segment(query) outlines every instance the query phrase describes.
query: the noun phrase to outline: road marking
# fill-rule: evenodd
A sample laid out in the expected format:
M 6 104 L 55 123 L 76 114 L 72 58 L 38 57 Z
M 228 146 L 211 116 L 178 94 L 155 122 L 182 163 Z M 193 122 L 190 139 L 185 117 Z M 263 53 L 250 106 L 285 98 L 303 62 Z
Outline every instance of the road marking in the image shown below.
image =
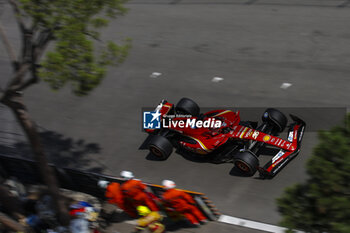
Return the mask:
M 225 215 L 221 215 L 217 221 L 220 222 L 243 227 L 270 232 L 277 233 L 282 233 L 286 232 L 287 228 L 277 226 L 269 224 L 253 221 L 235 217 L 233 217 Z M 299 233 L 304 233 L 301 231 L 293 231 Z
M 219 77 L 215 77 L 210 81 L 215 82 L 217 82 L 215 83 L 225 80 L 223 78 Z
M 281 83 L 283 84 L 279 87 L 282 89 L 286 89 L 290 87 L 291 86 L 293 85 L 290 83 Z
M 159 72 L 153 72 L 150 76 L 150 78 L 157 78 L 163 74 Z
M 236 225 L 242 227 L 249 228 L 257 230 L 275 233 L 284 233 L 289 229 L 282 227 L 273 225 L 254 221 L 225 215 L 220 215 L 219 219 L 216 221 L 219 222 L 234 225 Z M 133 225 L 137 225 L 137 220 L 128 220 L 130 221 L 125 221 L 125 223 Z M 306 232 L 294 230 L 293 232 L 298 233 L 304 233 Z

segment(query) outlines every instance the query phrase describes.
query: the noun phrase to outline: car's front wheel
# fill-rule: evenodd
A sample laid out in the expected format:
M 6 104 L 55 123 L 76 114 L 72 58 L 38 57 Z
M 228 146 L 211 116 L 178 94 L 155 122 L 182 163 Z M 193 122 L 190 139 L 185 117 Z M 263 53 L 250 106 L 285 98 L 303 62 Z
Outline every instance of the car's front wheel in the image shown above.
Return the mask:
M 276 109 L 272 108 L 267 108 L 269 109 L 266 109 L 262 117 L 263 122 L 266 122 L 272 125 L 275 130 L 279 133 L 283 131 L 285 128 L 287 124 L 287 118 L 283 113 Z
M 249 151 L 242 151 L 244 152 L 240 152 L 234 155 L 234 161 L 235 167 L 241 171 L 241 172 L 250 176 L 253 176 L 257 170 L 258 166 L 259 166 L 259 162 L 256 156 L 253 152 Z
M 161 160 L 166 160 L 171 154 L 173 150 L 173 147 L 170 141 L 165 137 L 158 135 L 156 135 L 151 138 L 151 139 L 148 147 L 152 155 Z

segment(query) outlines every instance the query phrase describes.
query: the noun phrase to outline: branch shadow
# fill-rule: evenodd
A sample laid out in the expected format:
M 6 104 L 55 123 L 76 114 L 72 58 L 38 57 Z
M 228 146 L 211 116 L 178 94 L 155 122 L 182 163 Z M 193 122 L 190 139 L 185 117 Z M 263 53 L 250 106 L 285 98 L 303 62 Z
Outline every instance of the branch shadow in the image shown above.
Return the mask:
M 95 156 L 101 152 L 101 148 L 99 144 L 95 143 L 89 143 L 82 139 L 75 139 L 67 137 L 61 134 L 54 131 L 46 130 L 42 130 L 39 133 L 42 144 L 46 155 L 49 162 L 59 167 L 66 168 L 73 168 L 99 173 L 104 170 L 104 166 L 97 161 L 99 160 L 92 160 L 91 157 L 93 155 Z M 29 143 L 24 141 L 20 141 L 11 145 L 0 145 L 0 150 L 2 154 L 28 159 L 34 160 L 33 152 Z

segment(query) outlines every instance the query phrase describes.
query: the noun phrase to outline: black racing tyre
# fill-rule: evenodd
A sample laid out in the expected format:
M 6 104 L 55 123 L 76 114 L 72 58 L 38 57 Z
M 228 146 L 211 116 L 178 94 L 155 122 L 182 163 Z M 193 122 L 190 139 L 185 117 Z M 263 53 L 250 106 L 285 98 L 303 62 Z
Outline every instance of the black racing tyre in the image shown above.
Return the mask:
M 250 151 L 242 151 L 244 152 L 240 152 L 234 155 L 234 161 L 235 167 L 245 174 L 250 175 L 248 176 L 253 176 L 257 170 L 257 169 L 259 165 L 259 161 L 254 153 Z
M 182 98 L 176 105 L 176 111 L 181 112 L 179 113 L 189 114 L 195 117 L 197 117 L 200 113 L 200 109 L 198 105 L 192 100 L 188 98 Z
M 152 137 L 148 146 L 149 149 L 151 153 L 152 154 L 156 157 L 161 160 L 166 160 L 171 154 L 173 150 L 173 147 L 170 141 L 165 137 L 158 135 L 156 135 Z
M 266 109 L 262 117 L 263 122 L 267 122 L 272 124 L 277 130 L 279 133 L 283 131 L 284 130 L 286 126 L 288 121 L 286 116 L 283 113 L 276 109 L 272 108 L 267 108 L 269 109 Z

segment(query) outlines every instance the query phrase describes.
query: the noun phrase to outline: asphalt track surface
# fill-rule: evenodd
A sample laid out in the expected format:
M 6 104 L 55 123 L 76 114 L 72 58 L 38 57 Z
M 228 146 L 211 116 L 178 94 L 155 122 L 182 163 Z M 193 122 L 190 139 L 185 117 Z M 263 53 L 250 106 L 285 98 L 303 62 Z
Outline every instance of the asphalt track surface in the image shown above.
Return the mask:
M 137 150 L 147 135 L 141 132 L 141 108 L 156 106 L 163 98 L 175 103 L 182 97 L 190 97 L 203 107 L 225 106 L 232 107 L 349 107 L 350 37 L 350 15 L 348 1 L 312 0 L 279 1 L 275 0 L 246 1 L 210 0 L 172 0 L 156 1 L 136 0 L 128 3 L 129 13 L 113 22 L 103 31 L 104 38 L 119 41 L 127 37 L 132 38 L 133 47 L 125 63 L 117 68 L 110 68 L 106 80 L 88 96 L 82 98 L 73 96 L 68 88 L 53 93 L 44 82 L 24 92 L 30 113 L 43 130 L 48 130 L 56 141 L 46 150 L 59 161 L 62 155 L 63 165 L 81 168 L 97 168 L 108 174 L 117 175 L 123 170 L 130 170 L 146 182 L 160 184 L 163 179 L 173 179 L 180 188 L 206 193 L 223 214 L 276 225 L 281 219 L 274 200 L 280 196 L 284 188 L 307 178 L 304 167 L 313 147 L 318 143 L 316 131 L 305 132 L 301 153 L 272 180 L 260 180 L 253 177 L 242 177 L 232 174 L 232 164 L 214 164 L 189 161 L 180 155 L 173 153 L 168 160 L 159 162 L 146 159 L 147 151 Z M 2 149 L 14 142 L 23 138 L 10 114 L 2 107 L 2 130 L 8 133 L 2 138 L 11 137 L 12 141 L 2 139 Z M 1 16 L 1 20 L 14 44 L 18 44 L 15 26 L 6 7 Z M 9 73 L 5 49 L 1 46 L 0 66 L 1 84 Z M 87 148 L 74 158 L 70 157 L 73 150 L 92 142 L 93 148 Z M 218 225 L 215 232 L 257 232 L 252 230 L 227 230 L 225 226 Z M 286 82 L 293 84 L 288 89 L 281 89 L 280 85 Z M 213 77 L 223 77 L 222 82 L 212 82 Z M 156 78 L 149 78 L 154 71 L 162 74 Z

